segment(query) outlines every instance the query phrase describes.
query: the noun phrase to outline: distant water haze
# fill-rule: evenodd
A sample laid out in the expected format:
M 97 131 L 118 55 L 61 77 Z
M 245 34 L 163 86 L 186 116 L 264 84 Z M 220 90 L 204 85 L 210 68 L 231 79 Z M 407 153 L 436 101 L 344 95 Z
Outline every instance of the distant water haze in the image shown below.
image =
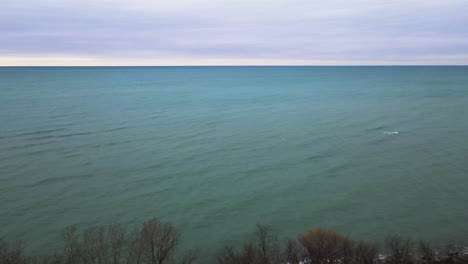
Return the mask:
M 117 222 L 130 226 L 155 216 L 176 226 L 182 234 L 182 247 L 205 248 L 204 254 L 209 254 L 226 244 L 240 242 L 253 230 L 256 223 L 270 224 L 282 236 L 294 237 L 307 229 L 319 226 L 350 235 L 353 239 L 380 240 L 386 235 L 397 233 L 417 238 L 447 242 L 466 239 L 468 214 L 468 67 L 203 67 L 87 68 L 0 68 L 0 227 L 0 236 L 8 240 L 24 239 L 29 249 L 36 252 L 55 249 L 61 240 L 60 231 L 67 226 L 75 224 L 80 228 Z

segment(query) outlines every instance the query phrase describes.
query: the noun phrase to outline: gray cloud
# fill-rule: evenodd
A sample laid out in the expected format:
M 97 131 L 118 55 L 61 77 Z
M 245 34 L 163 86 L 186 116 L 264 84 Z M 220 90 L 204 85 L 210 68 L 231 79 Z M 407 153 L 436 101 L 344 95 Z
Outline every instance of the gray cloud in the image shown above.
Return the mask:
M 79 4 L 69 1 L 44 1 L 39 4 L 34 1 L 24 1 L 6 2 L 0 11 L 0 65 L 4 56 L 25 58 L 29 57 L 66 56 L 92 58 L 128 59 L 139 60 L 182 58 L 195 62 L 213 59 L 220 61 L 237 59 L 287 61 L 297 60 L 306 61 L 345 61 L 350 63 L 375 62 L 408 63 L 426 61 L 433 63 L 468 63 L 468 28 L 463 26 L 468 24 L 468 1 L 394 1 L 390 2 L 365 0 L 357 1 L 331 1 L 327 3 L 301 0 L 289 1 L 219 1 L 214 4 L 203 0 L 194 1 L 186 0 L 171 4 L 154 1 L 137 0 L 133 5 L 131 1 L 84 1 Z

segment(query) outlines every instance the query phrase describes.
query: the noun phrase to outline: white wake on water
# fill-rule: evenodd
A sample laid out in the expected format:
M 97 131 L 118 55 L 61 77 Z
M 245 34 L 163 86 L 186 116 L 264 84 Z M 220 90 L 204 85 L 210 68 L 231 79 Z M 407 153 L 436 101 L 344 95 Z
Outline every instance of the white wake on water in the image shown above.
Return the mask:
M 385 131 L 384 134 L 390 134 L 388 135 L 395 134 L 399 134 L 399 132 L 397 131 Z

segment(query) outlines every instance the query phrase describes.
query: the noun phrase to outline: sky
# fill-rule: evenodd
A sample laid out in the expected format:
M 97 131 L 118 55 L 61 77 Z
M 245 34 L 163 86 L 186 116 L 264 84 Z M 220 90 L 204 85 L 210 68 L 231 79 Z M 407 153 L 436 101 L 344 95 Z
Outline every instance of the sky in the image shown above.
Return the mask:
M 468 0 L 319 0 L 108 0 L 0 0 L 0 66 L 30 66 L 48 65 L 52 66 L 143 65 L 371 65 L 468 65 Z

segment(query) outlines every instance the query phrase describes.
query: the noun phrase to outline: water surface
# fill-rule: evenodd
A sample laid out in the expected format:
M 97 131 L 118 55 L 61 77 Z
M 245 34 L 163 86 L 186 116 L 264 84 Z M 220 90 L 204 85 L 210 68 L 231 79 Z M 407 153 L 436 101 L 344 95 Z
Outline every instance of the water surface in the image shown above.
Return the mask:
M 387 234 L 398 233 L 431 240 L 450 241 L 465 239 L 468 232 L 468 67 L 180 67 L 124 68 L 0 68 L 0 227 L 0 236 L 9 240 L 24 239 L 31 251 L 51 250 L 57 247 L 64 227 L 74 224 L 82 227 L 119 222 L 131 226 L 154 216 L 177 225 L 182 234 L 183 247 L 205 248 L 206 256 L 228 243 L 235 243 L 245 238 L 257 223 L 271 224 L 281 235 L 294 237 L 306 229 L 318 226 L 334 229 L 357 239 L 379 240 Z

